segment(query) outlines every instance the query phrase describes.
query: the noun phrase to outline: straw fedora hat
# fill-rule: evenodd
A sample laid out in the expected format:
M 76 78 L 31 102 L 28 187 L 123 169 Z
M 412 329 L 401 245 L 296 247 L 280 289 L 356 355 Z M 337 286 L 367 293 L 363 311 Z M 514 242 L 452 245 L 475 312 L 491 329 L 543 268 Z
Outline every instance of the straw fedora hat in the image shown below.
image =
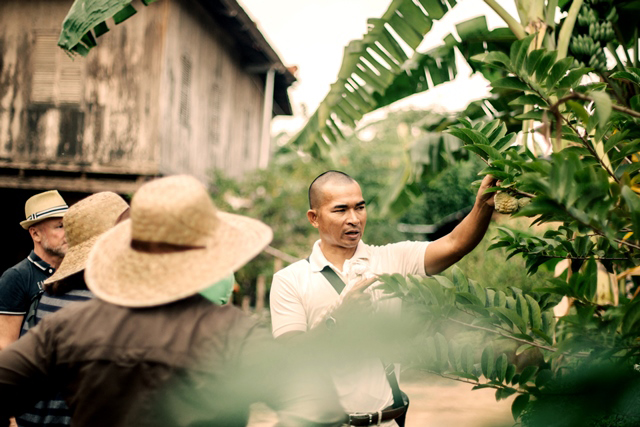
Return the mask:
M 271 228 L 257 220 L 242 216 L 217 211 L 204 186 L 196 178 L 185 175 L 178 175 L 155 180 L 143 185 L 132 198 L 129 218 L 105 233 L 99 238 L 89 256 L 85 272 L 85 280 L 89 289 L 100 299 L 118 305 L 129 307 L 149 307 L 170 303 L 195 294 L 237 270 L 263 250 L 272 239 Z
M 118 194 L 111 192 L 99 192 L 83 199 L 70 207 L 63 219 L 63 223 L 68 244 L 68 250 L 59 267 L 53 275 L 44 282 L 45 285 L 61 280 L 84 269 L 89 253 L 99 236 L 115 225 L 118 218 L 129 206 Z
M 20 222 L 21 227 L 26 230 L 33 225 L 48 218 L 59 218 L 64 216 L 68 209 L 68 206 L 65 201 L 60 195 L 57 190 L 51 190 L 31 196 L 25 203 L 25 214 L 26 220 Z

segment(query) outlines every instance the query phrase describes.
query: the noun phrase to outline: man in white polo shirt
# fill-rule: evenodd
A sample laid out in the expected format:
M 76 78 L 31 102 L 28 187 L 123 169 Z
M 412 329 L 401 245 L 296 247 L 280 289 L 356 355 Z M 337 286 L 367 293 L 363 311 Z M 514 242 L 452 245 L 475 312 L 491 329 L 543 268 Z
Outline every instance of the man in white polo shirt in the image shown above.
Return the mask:
M 310 208 L 306 214 L 310 222 L 318 230 L 320 238 L 314 245 L 310 257 L 292 264 L 274 275 L 270 296 L 273 333 L 274 337 L 284 339 L 297 335 L 319 325 L 325 325 L 330 328 L 340 319 L 334 310 L 358 293 L 354 288 L 362 288 L 363 280 L 378 274 L 427 275 L 437 274 L 452 265 L 473 249 L 483 238 L 494 210 L 493 193 L 485 194 L 485 190 L 495 185 L 493 177 L 487 176 L 482 182 L 472 211 L 451 233 L 433 242 L 402 242 L 380 246 L 370 246 L 361 241 L 367 220 L 366 205 L 359 184 L 349 176 L 339 171 L 328 171 L 315 178 L 309 189 Z M 403 426 L 408 401 L 402 398 L 397 383 L 397 370 L 392 365 L 385 367 L 378 358 L 367 361 L 346 361 L 332 374 L 343 407 L 348 414 L 354 414 L 350 419 L 350 425 L 364 425 Z M 394 311 L 400 308 L 400 300 L 377 301 L 383 291 L 367 289 L 377 310 Z

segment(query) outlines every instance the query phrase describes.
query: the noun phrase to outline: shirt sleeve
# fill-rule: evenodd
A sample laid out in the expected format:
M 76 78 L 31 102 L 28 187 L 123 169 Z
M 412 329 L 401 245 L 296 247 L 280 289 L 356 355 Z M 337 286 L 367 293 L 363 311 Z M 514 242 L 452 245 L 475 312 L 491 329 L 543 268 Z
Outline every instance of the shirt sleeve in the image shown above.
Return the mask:
M 12 416 L 20 415 L 31 407 L 37 402 L 53 392 L 52 383 L 50 379 L 51 358 L 56 358 L 48 335 L 45 320 L 32 329 L 23 337 L 0 352 L 0 398 L 0 424 Z
M 0 314 L 9 315 L 23 315 L 27 312 L 29 304 L 28 291 L 28 287 L 23 276 L 14 268 L 9 268 L 0 278 Z
M 396 271 L 393 273 L 399 273 L 403 275 L 417 275 L 426 276 L 424 261 L 424 257 L 426 249 L 430 242 L 422 241 L 405 241 L 387 245 L 382 247 L 387 252 L 387 256 Z
M 291 331 L 299 331 L 303 332 L 307 331 L 307 319 L 305 310 L 300 297 L 291 279 L 285 277 L 281 274 L 275 274 L 273 278 L 270 294 L 270 305 L 272 325 L 272 333 L 275 338 Z

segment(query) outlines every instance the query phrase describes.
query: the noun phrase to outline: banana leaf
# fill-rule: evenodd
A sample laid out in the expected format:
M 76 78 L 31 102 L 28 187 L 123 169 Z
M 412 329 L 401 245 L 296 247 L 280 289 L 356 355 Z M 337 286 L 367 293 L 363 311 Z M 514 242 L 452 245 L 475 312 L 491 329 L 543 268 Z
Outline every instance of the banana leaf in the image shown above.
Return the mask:
M 106 20 L 112 18 L 115 24 L 119 24 L 135 14 L 136 10 L 131 4 L 131 0 L 76 0 L 71 7 L 62 25 L 62 30 L 57 45 L 71 53 L 75 53 L 85 56 L 89 53 L 90 49 L 96 46 L 96 38 L 109 31 Z M 157 0 L 143 0 L 142 2 L 145 6 Z
M 338 79 L 332 86 L 329 93 L 303 128 L 290 142 L 294 145 L 314 155 L 322 155 L 333 144 L 341 140 L 340 129 L 356 127 L 359 120 L 366 114 L 404 98 L 430 89 L 438 85 L 453 80 L 457 74 L 455 52 L 456 48 L 470 64 L 473 70 L 482 72 L 491 81 L 502 71 L 470 60 L 473 55 L 496 50 L 508 53 L 511 45 L 517 39 L 509 28 L 500 28 L 489 31 L 484 17 L 474 18 L 456 25 L 459 40 L 452 35 L 445 37 L 442 45 L 423 53 L 415 52 L 406 56 L 406 48 L 402 48 L 396 37 L 400 32 L 393 35 L 384 27 L 385 17 L 390 15 L 388 10 L 383 18 L 370 20 L 372 27 L 362 41 L 353 41 L 347 46 Z M 416 46 L 420 43 L 413 39 L 414 34 L 404 28 L 403 32 L 410 40 L 403 40 L 405 46 Z M 403 1 L 393 1 L 390 8 L 403 6 Z M 394 29 L 401 28 L 396 14 Z M 429 30 L 423 25 L 422 30 Z M 432 1 L 424 0 L 423 4 Z

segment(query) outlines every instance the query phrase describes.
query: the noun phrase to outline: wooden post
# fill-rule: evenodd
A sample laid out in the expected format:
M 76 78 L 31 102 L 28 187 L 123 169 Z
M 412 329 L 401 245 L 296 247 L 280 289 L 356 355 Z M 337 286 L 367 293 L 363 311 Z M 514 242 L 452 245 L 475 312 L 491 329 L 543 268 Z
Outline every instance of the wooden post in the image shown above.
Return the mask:
M 266 278 L 264 275 L 260 275 L 257 277 L 256 290 L 256 315 L 261 316 L 264 309 L 265 302 L 266 286 Z
M 274 274 L 283 268 L 283 260 L 279 258 L 274 258 Z
M 242 310 L 245 314 L 250 314 L 250 300 L 251 300 L 250 296 L 246 295 L 243 295 L 242 300 L 241 306 Z

